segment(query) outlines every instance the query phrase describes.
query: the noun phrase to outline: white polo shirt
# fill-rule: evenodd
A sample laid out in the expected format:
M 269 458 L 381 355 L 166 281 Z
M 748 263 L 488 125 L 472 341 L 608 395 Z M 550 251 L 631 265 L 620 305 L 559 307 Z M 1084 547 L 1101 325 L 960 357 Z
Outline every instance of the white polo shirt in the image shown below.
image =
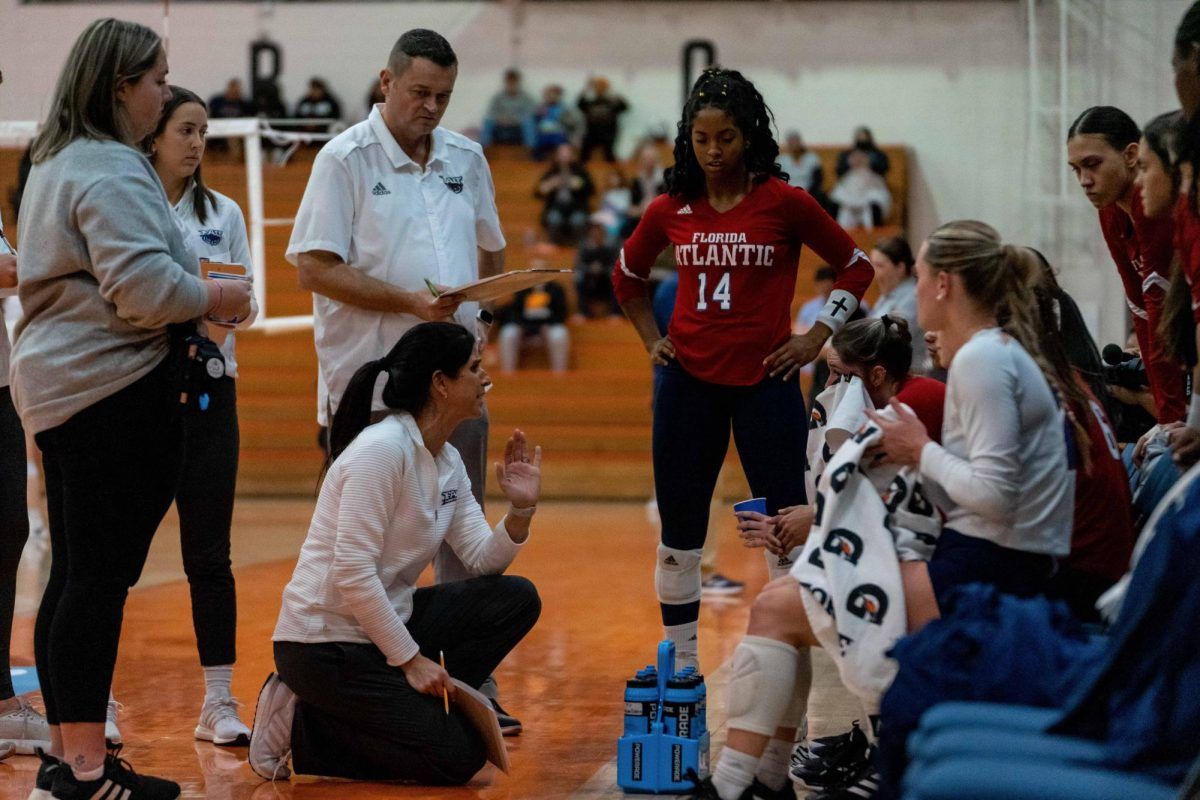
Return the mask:
M 478 248 L 493 252 L 504 248 L 491 175 L 481 147 L 470 139 L 440 127 L 433 132 L 433 149 L 424 170 L 401 149 L 387 128 L 377 104 L 366 121 L 354 125 L 330 141 L 317 155 L 285 256 L 295 265 L 301 253 L 327 250 L 371 277 L 412 292 L 427 292 L 425 280 L 453 287 L 478 279 Z M 421 321 L 415 315 L 367 310 L 314 294 L 314 335 L 319 365 L 318 422 L 326 426 L 352 374 L 365 363 L 384 356 L 405 332 Z M 454 319 L 472 330 L 477 304 L 461 305 Z M 372 410 L 385 410 L 377 390 Z

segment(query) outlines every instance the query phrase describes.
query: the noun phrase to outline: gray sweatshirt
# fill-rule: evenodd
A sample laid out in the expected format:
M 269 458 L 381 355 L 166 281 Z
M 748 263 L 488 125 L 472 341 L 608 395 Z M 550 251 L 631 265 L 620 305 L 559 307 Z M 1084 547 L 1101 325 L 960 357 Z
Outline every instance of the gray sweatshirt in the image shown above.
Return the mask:
M 120 143 L 79 138 L 48 160 L 33 167 L 21 207 L 21 246 L 18 258 L 19 295 L 25 314 L 16 329 L 11 356 L 12 395 L 26 431 L 35 433 L 56 427 L 80 411 L 137 381 L 161 362 L 169 349 L 166 325 L 199 318 L 207 308 L 207 292 L 199 276 L 197 259 L 185 246 L 160 181 L 147 159 L 134 149 Z

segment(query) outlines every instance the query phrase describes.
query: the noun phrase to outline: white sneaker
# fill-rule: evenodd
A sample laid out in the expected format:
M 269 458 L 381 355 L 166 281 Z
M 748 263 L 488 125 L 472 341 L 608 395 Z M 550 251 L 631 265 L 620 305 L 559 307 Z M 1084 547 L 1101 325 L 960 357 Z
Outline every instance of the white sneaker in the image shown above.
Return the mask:
M 105 726 L 105 734 L 106 744 L 108 748 L 123 744 L 122 736 L 117 723 L 119 713 L 125 707 L 110 695 L 107 707 Z
M 19 708 L 5 714 L 0 714 L 0 751 L 4 750 L 6 745 L 11 743 L 17 755 L 34 755 L 37 748 L 48 749 L 50 745 L 50 729 L 45 717 L 32 708 L 24 697 L 18 697 Z
M 275 673 L 271 673 L 261 689 L 256 706 L 253 731 L 250 738 L 249 763 L 255 773 L 267 780 L 287 779 L 291 773 L 287 763 L 291 753 L 291 733 L 296 701 L 296 696 Z
M 210 698 L 206 697 L 194 735 L 197 739 L 211 742 L 215 745 L 233 747 L 244 747 L 249 745 L 251 730 L 240 720 L 237 709 L 242 704 L 232 697 L 218 698 Z

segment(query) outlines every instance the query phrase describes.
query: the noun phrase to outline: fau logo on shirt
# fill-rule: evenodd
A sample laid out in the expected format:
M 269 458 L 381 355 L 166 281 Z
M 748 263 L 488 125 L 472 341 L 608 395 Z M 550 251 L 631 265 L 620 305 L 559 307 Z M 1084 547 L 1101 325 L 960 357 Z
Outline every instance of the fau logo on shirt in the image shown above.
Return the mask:
M 713 267 L 757 266 L 772 267 L 775 263 L 775 245 L 749 244 L 745 233 L 712 233 L 694 232 L 691 243 L 676 245 L 675 250 L 678 266 Z
M 441 505 L 446 505 L 455 502 L 457 499 L 457 489 L 449 490 L 441 492 Z
M 221 242 L 224 235 L 223 230 L 219 229 L 201 229 L 198 233 L 201 240 L 206 244 L 210 246 L 218 246 Z
M 447 187 L 456 194 L 460 194 L 464 188 L 464 181 L 463 176 L 442 176 L 442 180 Z

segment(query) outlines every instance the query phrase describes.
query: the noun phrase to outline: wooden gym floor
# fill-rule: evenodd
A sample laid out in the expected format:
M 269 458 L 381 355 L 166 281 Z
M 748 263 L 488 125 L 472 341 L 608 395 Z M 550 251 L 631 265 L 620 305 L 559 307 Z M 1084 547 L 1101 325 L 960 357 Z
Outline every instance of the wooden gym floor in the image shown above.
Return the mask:
M 225 749 L 192 740 L 192 733 L 203 691 L 191 624 L 189 596 L 180 566 L 177 527 L 170 516 L 158 535 L 144 573 L 127 606 L 114 692 L 124 706 L 121 721 L 126 756 L 139 771 L 172 778 L 183 786 L 183 797 L 225 800 L 416 798 L 589 798 L 621 797 L 615 783 L 615 742 L 621 731 L 624 678 L 652 660 L 661 629 L 651 582 L 656 533 L 647 520 L 644 503 L 545 502 L 536 519 L 532 538 L 510 571 L 532 578 L 543 595 L 541 621 L 497 671 L 504 706 L 524 722 L 525 733 L 508 740 L 513 772 L 506 777 L 488 766 L 465 787 L 448 789 L 310 779 L 265 783 L 249 770 L 244 749 Z M 259 686 L 272 667 L 270 640 L 283 588 L 289 577 L 312 510 L 312 500 L 241 499 L 235 511 L 234 558 L 239 598 L 238 657 L 233 691 L 245 703 L 243 718 L 250 725 Z M 709 677 L 714 757 L 724 739 L 726 663 L 745 628 L 750 600 L 765 581 L 765 568 L 760 551 L 742 549 L 730 520 L 722 532 L 720 570 L 749 583 L 745 597 L 704 603 L 701 619 L 702 664 Z M 840 685 L 831 661 L 818 653 L 810 716 L 815 736 L 844 730 L 858 714 L 856 702 Z M 13 757 L 0 763 L 0 799 L 23 800 L 31 790 L 37 763 L 33 757 Z M 14 634 L 14 664 L 32 664 L 32 613 L 19 613 Z M 30 609 L 37 599 L 25 596 L 20 606 Z

